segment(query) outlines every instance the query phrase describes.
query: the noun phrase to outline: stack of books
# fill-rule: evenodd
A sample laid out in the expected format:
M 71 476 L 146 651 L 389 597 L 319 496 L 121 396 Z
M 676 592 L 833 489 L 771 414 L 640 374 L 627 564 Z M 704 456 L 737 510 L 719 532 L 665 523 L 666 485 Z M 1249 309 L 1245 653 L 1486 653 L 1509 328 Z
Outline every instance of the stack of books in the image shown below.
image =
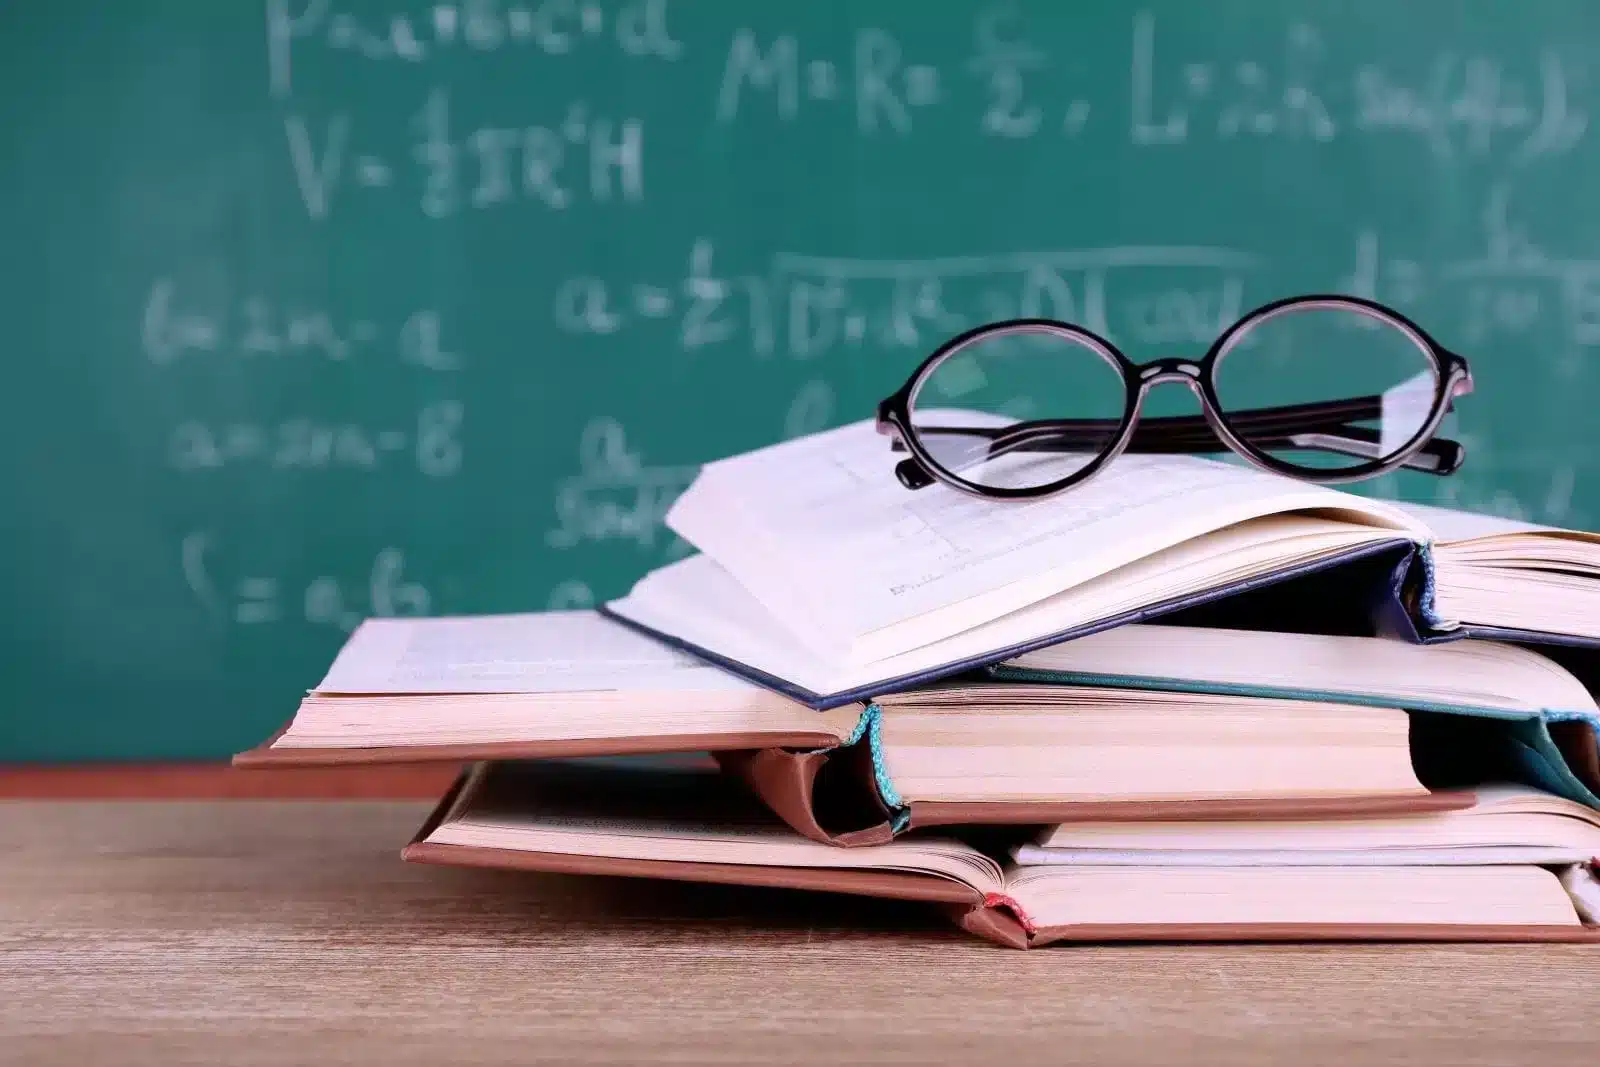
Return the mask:
M 903 489 L 871 424 L 856 424 L 709 464 L 667 517 L 698 553 L 657 570 L 603 610 L 364 622 L 282 732 L 235 760 L 250 767 L 448 760 L 470 765 L 401 855 L 414 862 L 806 888 L 939 903 L 968 931 L 1016 948 L 1064 940 L 1578 940 L 1600 936 L 1600 751 L 1588 649 L 1600 643 L 1600 536 L 1363 498 L 1226 463 L 1179 456 L 1121 457 L 1098 479 L 1058 497 L 1022 504 Z M 710 752 L 705 763 L 634 758 Z

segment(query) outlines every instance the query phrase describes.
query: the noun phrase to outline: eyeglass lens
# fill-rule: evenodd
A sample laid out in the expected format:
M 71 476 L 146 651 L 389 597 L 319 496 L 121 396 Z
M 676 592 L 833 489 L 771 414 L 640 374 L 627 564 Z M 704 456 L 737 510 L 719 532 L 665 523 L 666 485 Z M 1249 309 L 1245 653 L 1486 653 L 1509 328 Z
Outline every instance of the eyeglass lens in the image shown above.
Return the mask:
M 945 471 L 983 488 L 1021 489 L 1043 487 L 1074 475 L 1112 445 L 1125 413 L 1128 392 L 1115 359 L 1078 335 L 1041 328 L 987 334 L 954 351 L 933 367 L 909 403 L 911 427 L 921 445 Z M 1058 420 L 1072 420 L 1069 426 L 1049 425 Z
M 1393 457 L 1427 425 L 1436 404 L 1438 389 L 1437 368 L 1423 340 L 1397 321 L 1351 304 L 1297 304 L 1262 316 L 1238 334 L 1214 367 L 1214 385 L 1222 415 L 1236 435 L 1269 456 L 1309 472 L 1333 472 Z
M 1260 452 L 1311 475 L 1327 474 L 1394 457 L 1426 427 L 1438 401 L 1438 369 L 1425 340 L 1401 322 L 1359 305 L 1314 300 L 1265 313 L 1231 336 L 1213 368 L 1218 411 L 1237 437 Z M 1037 489 L 1069 479 L 1113 446 L 1126 411 L 1128 390 L 1115 357 L 1089 337 L 1059 328 L 1028 324 L 986 333 L 949 353 L 927 373 L 910 401 L 911 428 L 922 447 L 944 471 L 982 488 Z M 1221 443 L 1192 427 L 1163 426 L 1164 402 L 1149 399 L 1133 447 L 1138 452 L 1163 441 L 1160 451 L 1215 451 Z

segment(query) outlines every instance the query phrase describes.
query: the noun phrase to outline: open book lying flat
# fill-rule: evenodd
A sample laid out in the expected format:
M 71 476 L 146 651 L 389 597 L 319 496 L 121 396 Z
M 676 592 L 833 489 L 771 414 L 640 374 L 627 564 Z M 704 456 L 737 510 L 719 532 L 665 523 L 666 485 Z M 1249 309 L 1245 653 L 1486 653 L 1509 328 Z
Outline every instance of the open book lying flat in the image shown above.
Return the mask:
M 912 493 L 897 483 L 887 443 L 866 421 L 708 464 L 670 511 L 666 523 L 702 553 L 654 571 L 603 610 L 814 707 L 830 707 L 936 679 L 1076 636 L 1376 554 L 1391 553 L 1415 602 L 1395 605 L 1420 639 L 1465 635 L 1479 628 L 1547 632 L 1600 642 L 1600 537 L 1454 512 L 1398 506 L 1228 463 L 1185 456 L 1122 456 L 1094 481 L 1056 497 L 1028 503 L 981 501 L 938 485 Z M 1390 590 L 1366 589 L 1351 594 L 1375 597 Z
M 304 699 L 291 722 L 266 744 L 234 758 L 242 766 L 392 761 L 517 759 L 711 751 L 793 827 L 813 839 L 851 845 L 883 841 L 911 827 L 964 823 L 1041 823 L 1073 818 L 1331 815 L 1426 810 L 1459 805 L 1459 797 L 1425 790 L 1412 765 L 1407 714 L 1393 706 L 1108 686 L 1033 685 L 978 679 L 881 696 L 877 702 L 819 712 L 686 656 L 589 611 L 464 618 L 371 620 L 358 627 L 319 686 Z M 1423 656 L 1455 651 L 1416 648 Z
M 1064 940 L 1447 940 L 1470 941 L 1593 940 L 1597 932 L 1585 922 L 1595 888 L 1586 865 L 1546 867 L 1527 864 L 1290 866 L 1011 864 L 959 840 L 917 837 L 853 849 L 837 849 L 792 834 L 718 775 L 546 763 L 479 765 L 448 795 L 402 855 L 413 862 L 600 875 L 620 875 L 832 891 L 942 904 L 965 929 L 1008 946 L 1026 948 Z

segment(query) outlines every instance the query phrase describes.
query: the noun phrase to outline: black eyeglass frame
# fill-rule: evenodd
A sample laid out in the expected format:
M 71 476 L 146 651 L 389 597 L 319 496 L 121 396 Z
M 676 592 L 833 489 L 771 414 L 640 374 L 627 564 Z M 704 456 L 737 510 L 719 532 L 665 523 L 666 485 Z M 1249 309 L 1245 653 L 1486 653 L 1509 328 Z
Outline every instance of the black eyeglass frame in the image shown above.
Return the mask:
M 1081 326 L 1052 319 L 1032 318 L 1011 319 L 976 327 L 948 340 L 923 361 L 900 389 L 877 405 L 877 432 L 895 438 L 892 447 L 911 454 L 895 466 L 898 479 L 909 489 L 921 489 L 938 481 L 970 495 L 991 499 L 1041 499 L 1085 483 L 1124 452 L 1155 453 L 1232 451 L 1261 469 L 1324 485 L 1366 480 L 1404 467 L 1439 475 L 1454 473 L 1464 459 L 1465 448 L 1457 442 L 1434 436 L 1456 397 L 1472 392 L 1472 378 L 1467 359 L 1441 345 L 1413 321 L 1394 309 L 1364 298 L 1335 294 L 1312 294 L 1279 299 L 1248 312 L 1222 333 L 1198 362 L 1169 358 L 1136 365 L 1108 340 Z M 911 422 L 911 412 L 918 393 L 941 363 L 972 345 L 998 336 L 1040 332 L 1063 337 L 1096 352 L 1121 374 L 1125 390 L 1124 412 L 1109 442 L 1090 462 L 1066 477 L 1035 487 L 988 486 L 966 479 L 940 465 L 920 440 L 920 431 Z M 1375 432 L 1345 423 L 1380 416 L 1382 398 L 1371 396 L 1226 413 L 1216 392 L 1216 368 L 1249 330 L 1281 314 L 1314 309 L 1350 309 L 1403 331 L 1432 362 L 1435 375 L 1433 406 L 1420 429 L 1391 455 L 1343 468 L 1305 468 L 1276 458 L 1235 432 L 1239 423 L 1264 442 L 1296 436 L 1321 438 L 1324 444 L 1305 446 L 1360 456 L 1374 445 Z M 1038 420 L 997 428 L 958 428 L 952 432 L 989 437 L 991 446 L 1005 436 L 1032 436 L 1034 447 L 1087 432 L 1102 433 L 1106 420 Z M 1140 419 L 1144 397 L 1153 386 L 1169 380 L 1186 384 L 1200 397 L 1203 416 L 1164 416 Z

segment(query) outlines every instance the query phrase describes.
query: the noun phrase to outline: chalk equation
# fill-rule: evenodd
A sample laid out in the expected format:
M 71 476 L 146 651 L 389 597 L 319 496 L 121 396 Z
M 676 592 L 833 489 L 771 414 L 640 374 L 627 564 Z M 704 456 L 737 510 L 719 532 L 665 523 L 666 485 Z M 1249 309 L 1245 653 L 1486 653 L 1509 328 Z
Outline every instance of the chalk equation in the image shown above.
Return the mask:
M 1015 317 L 1048 317 L 1077 322 L 1131 349 L 1178 344 L 1205 347 L 1253 305 L 1248 295 L 1272 276 L 1273 260 L 1240 248 L 1135 246 L 1044 250 L 987 256 L 875 259 L 778 252 L 749 272 L 726 269 L 711 238 L 693 243 L 678 277 L 627 280 L 580 274 L 560 283 L 551 302 L 551 322 L 562 334 L 603 339 L 647 328 L 670 331 L 681 352 L 731 345 L 764 359 L 778 355 L 805 361 L 839 351 L 922 350 L 980 322 Z M 1550 255 L 1507 218 L 1507 189 L 1496 186 L 1483 213 L 1483 251 L 1428 264 L 1388 249 L 1376 230 L 1359 229 L 1351 239 L 1343 270 L 1316 285 L 1416 310 L 1431 300 L 1446 300 L 1468 343 L 1558 330 L 1562 344 L 1552 357 L 1563 374 L 1575 373 L 1600 339 L 1600 259 Z
M 419 309 L 397 324 L 270 300 L 264 296 L 248 296 L 219 310 L 185 298 L 172 278 L 159 278 L 151 285 L 140 322 L 140 346 L 147 360 L 158 366 L 171 366 L 195 360 L 311 356 L 334 362 L 361 360 L 372 354 L 432 371 L 456 371 L 463 365 L 462 354 L 444 340 L 440 313 L 433 309 Z
M 1325 32 L 1305 22 L 1293 22 L 1285 28 L 1279 53 L 1270 61 L 1242 54 L 1222 59 L 1182 54 L 1182 46 L 1160 40 L 1156 16 L 1147 11 L 1133 16 L 1130 73 L 1130 139 L 1140 145 L 1182 144 L 1192 139 L 1283 138 L 1325 142 L 1353 134 L 1402 134 L 1418 138 L 1437 156 L 1488 155 L 1504 147 L 1515 160 L 1566 153 L 1586 131 L 1588 117 L 1572 101 L 1570 71 L 1559 52 L 1548 48 L 1525 58 L 1519 68 L 1493 56 L 1444 52 L 1422 57 L 1403 70 L 1365 62 L 1348 71 L 1331 69 Z
M 366 617 L 413 616 L 432 614 L 436 609 L 433 595 L 424 586 L 407 575 L 404 551 L 395 547 L 384 547 L 375 554 L 365 574 L 358 581 L 325 573 L 294 581 L 279 576 L 242 574 L 225 578 L 218 572 L 219 538 L 213 531 L 201 530 L 187 533 L 180 542 L 179 563 L 186 586 L 203 608 L 220 620 L 247 628 L 283 623 L 302 623 L 351 631 Z
M 1371 62 L 1334 66 L 1327 33 L 1306 21 L 1287 20 L 1272 54 L 1205 55 L 1162 35 L 1158 17 L 1148 10 L 1132 12 L 1125 36 L 1107 49 L 1037 29 L 1014 2 L 979 10 L 971 20 L 970 53 L 958 60 L 909 56 L 893 31 L 869 26 L 856 29 L 847 55 L 818 53 L 797 35 L 736 29 L 729 40 L 712 114 L 715 123 L 791 121 L 817 107 L 840 106 L 859 135 L 912 135 L 918 113 L 933 107 L 958 106 L 983 135 L 1008 140 L 1049 136 L 1076 138 L 1101 128 L 1135 146 L 1175 146 L 1194 142 L 1275 139 L 1317 144 L 1355 136 L 1404 136 L 1418 140 L 1438 158 L 1504 156 L 1517 163 L 1568 152 L 1587 131 L 1587 113 L 1574 96 L 1579 73 L 1557 47 L 1546 47 L 1514 60 L 1449 50 L 1420 55 L 1402 67 Z
M 312 47 L 327 54 L 369 61 L 421 65 L 450 55 L 483 55 L 512 50 L 548 57 L 579 55 L 596 47 L 612 47 L 625 56 L 671 62 L 681 57 L 684 48 L 668 27 L 668 0 L 627 0 L 621 3 L 604 3 L 599 0 L 531 0 L 527 2 L 488 0 L 395 5 L 401 9 L 375 13 L 373 3 L 352 3 L 342 8 L 330 0 L 266 0 L 266 45 L 269 94 L 278 99 L 294 93 L 297 55 Z
M 1413 139 L 1438 159 L 1496 159 L 1517 167 L 1570 152 L 1587 132 L 1588 113 L 1580 98 L 1582 67 L 1554 44 L 1508 58 L 1445 49 L 1395 64 L 1333 61 L 1326 31 L 1304 21 L 1286 20 L 1273 53 L 1199 54 L 1178 35 L 1164 38 L 1155 12 L 1133 11 L 1116 45 L 1106 48 L 1036 29 L 1015 4 L 1002 4 L 972 15 L 968 53 L 957 57 L 912 54 L 892 28 L 864 25 L 851 29 L 842 54 L 818 51 L 799 35 L 734 27 L 720 48 L 722 71 L 707 113 L 684 116 L 691 126 L 787 125 L 820 106 L 838 109 L 859 137 L 914 135 L 921 113 L 954 108 L 979 136 L 1008 140 L 1099 135 L 1146 148 L 1265 139 L 1321 144 L 1355 136 Z M 425 66 L 442 49 L 490 51 L 521 44 L 556 56 L 612 32 L 624 53 L 675 61 L 685 48 L 667 27 L 666 0 L 634 0 L 611 10 L 594 0 L 549 0 L 529 7 L 489 0 L 373 15 L 336 8 L 331 0 L 268 0 L 267 48 L 272 98 L 288 101 L 281 116 L 284 159 L 308 217 L 324 221 L 347 195 L 397 192 L 432 220 L 510 204 L 559 213 L 581 204 L 640 204 L 645 197 L 645 123 L 638 113 L 595 106 L 576 90 L 563 100 L 539 93 L 534 113 L 463 114 L 442 71 L 419 84 L 402 130 L 341 104 L 309 111 L 292 91 L 295 48 L 313 44 L 327 52 Z
M 578 448 L 578 473 L 556 483 L 553 497 L 556 525 L 546 532 L 544 544 L 553 549 L 563 550 L 600 542 L 621 541 L 632 543 L 642 550 L 656 549 L 661 543 L 666 512 L 699 471 L 697 466 L 650 466 L 628 446 L 625 428 L 614 418 L 601 416 L 591 419 L 582 431 Z M 669 557 L 686 553 L 688 548 L 675 538 L 676 545 L 669 546 Z
M 656 321 L 669 323 L 683 352 L 732 342 L 762 357 L 776 353 L 807 360 L 838 350 L 925 348 L 979 322 L 1015 317 L 1048 317 L 1079 322 L 1102 334 L 1140 344 L 1208 343 L 1243 312 L 1244 277 L 1260 264 L 1253 254 L 1224 247 L 1125 247 L 1049 250 L 986 256 L 885 260 L 778 253 L 756 273 L 724 273 L 718 268 L 714 243 L 703 238 L 690 249 L 685 275 L 677 281 L 612 282 L 592 275 L 570 278 L 558 287 L 551 309 L 555 328 L 572 335 L 607 336 Z
M 796 119 L 803 102 L 851 102 L 856 127 L 865 135 L 884 131 L 911 133 L 913 111 L 939 103 L 941 90 L 939 70 L 930 64 L 906 62 L 899 41 L 888 31 L 868 27 L 855 31 L 853 56 L 844 73 L 832 59 L 803 57 L 797 37 L 782 34 L 766 44 L 749 28 L 739 28 L 732 36 L 715 106 L 715 121 L 726 124 L 738 117 L 745 95 L 752 91 L 770 96 L 776 117 L 783 122 Z
M 965 55 L 913 55 L 891 25 L 858 25 L 842 50 L 831 52 L 797 34 L 737 26 L 700 45 L 721 57 L 722 69 L 708 114 L 718 124 L 768 117 L 791 123 L 811 107 L 838 107 L 861 135 L 910 135 L 920 110 L 958 106 L 983 135 L 1007 139 L 1081 135 L 1103 123 L 1136 146 L 1176 145 L 1203 139 L 1290 139 L 1318 143 L 1355 135 L 1406 135 L 1442 158 L 1500 153 L 1519 161 L 1566 152 L 1586 132 L 1587 116 L 1574 97 L 1583 71 L 1556 43 L 1512 59 L 1448 49 L 1419 54 L 1402 65 L 1341 61 L 1349 43 L 1309 20 L 1286 17 L 1274 47 L 1198 55 L 1181 34 L 1164 34 L 1155 11 L 1133 10 L 1120 38 L 1083 40 L 1006 1 L 970 12 Z M 519 52 L 546 60 L 581 56 L 598 48 L 652 62 L 673 64 L 689 51 L 666 0 L 467 0 L 380 6 L 323 0 L 266 0 L 265 45 L 268 95 L 277 100 L 293 99 L 308 50 L 321 57 L 428 69 L 441 58 Z M 704 26 L 685 16 L 686 29 Z
M 374 471 L 402 466 L 430 478 L 449 478 L 461 471 L 464 455 L 461 433 L 465 406 L 454 400 L 425 405 L 406 426 L 374 428 L 351 422 L 326 422 L 308 418 L 291 418 L 274 423 L 230 422 L 216 424 L 190 419 L 177 424 L 170 433 L 167 451 L 168 466 L 176 472 L 195 474 L 244 466 L 261 472 Z
M 458 131 L 448 88 L 436 87 L 429 91 L 410 119 L 406 148 L 397 154 L 361 141 L 352 114 L 341 110 L 320 121 L 296 112 L 283 117 L 284 142 L 293 180 L 308 217 L 317 222 L 329 218 L 337 198 L 352 192 L 380 193 L 397 188 L 429 219 L 447 219 L 464 210 L 484 210 L 503 205 L 524 204 L 559 212 L 578 202 L 636 204 L 644 198 L 644 124 L 637 118 L 599 115 L 581 100 L 553 109 L 543 122 L 483 123 Z

